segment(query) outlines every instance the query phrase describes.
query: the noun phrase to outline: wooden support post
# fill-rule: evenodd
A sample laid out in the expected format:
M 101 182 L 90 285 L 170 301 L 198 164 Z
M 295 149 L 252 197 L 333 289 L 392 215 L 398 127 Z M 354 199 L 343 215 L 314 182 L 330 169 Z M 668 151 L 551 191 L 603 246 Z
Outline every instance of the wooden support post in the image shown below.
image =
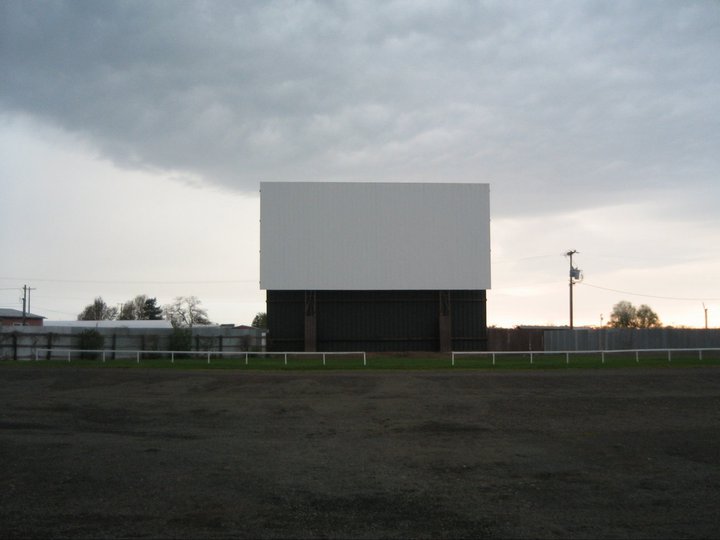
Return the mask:
M 440 291 L 439 296 L 439 311 L 438 315 L 439 333 L 439 348 L 440 352 L 450 352 L 452 349 L 452 328 L 450 306 L 450 295 L 449 291 Z
M 304 350 L 307 352 L 315 352 L 317 349 L 317 339 L 316 300 L 316 295 L 315 291 L 305 291 L 304 329 Z
M 49 332 L 47 336 L 47 347 L 48 351 L 46 353 L 46 359 L 49 360 L 51 359 L 53 343 L 53 333 Z

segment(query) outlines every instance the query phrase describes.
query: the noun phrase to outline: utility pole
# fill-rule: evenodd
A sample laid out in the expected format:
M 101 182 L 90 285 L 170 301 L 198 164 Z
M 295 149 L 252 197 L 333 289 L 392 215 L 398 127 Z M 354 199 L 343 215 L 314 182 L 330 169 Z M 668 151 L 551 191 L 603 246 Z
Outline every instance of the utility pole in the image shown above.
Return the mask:
M 27 289 L 27 285 L 23 285 L 23 292 L 22 303 L 23 307 L 22 314 L 22 326 L 26 326 L 26 313 Z
M 571 330 L 574 329 L 573 316 L 573 286 L 576 281 L 580 279 L 580 269 L 573 267 L 573 261 L 572 259 L 574 254 L 578 253 L 578 251 L 573 249 L 568 251 L 565 255 L 569 257 L 570 262 L 569 281 L 569 326 Z
M 25 284 L 23 287 L 23 294 L 22 301 L 23 305 L 22 326 L 26 326 L 26 317 L 29 312 L 30 314 L 30 292 L 36 288 L 29 287 Z
M 705 328 L 707 331 L 708 327 L 708 309 L 703 302 L 704 316 Z

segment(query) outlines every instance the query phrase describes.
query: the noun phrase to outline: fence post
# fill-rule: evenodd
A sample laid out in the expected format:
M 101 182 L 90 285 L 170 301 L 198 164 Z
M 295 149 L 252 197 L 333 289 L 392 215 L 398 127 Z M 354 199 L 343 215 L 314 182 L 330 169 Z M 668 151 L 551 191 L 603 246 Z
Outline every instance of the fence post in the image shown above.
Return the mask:
M 284 353 L 284 364 L 287 365 L 287 353 L 288 352 Z
M 639 363 L 639 351 L 637 350 L 635 351 L 636 363 Z
M 208 352 L 207 357 L 207 363 L 210 364 L 210 352 Z
M 248 352 L 246 352 L 245 357 L 245 365 L 248 365 L 248 356 L 249 356 Z
M 171 354 L 171 364 L 174 364 L 174 351 L 172 351 Z
M 67 352 L 68 353 L 67 355 L 68 359 L 68 363 L 70 363 L 71 359 L 71 351 L 69 348 Z
M 671 362 L 671 351 L 672 350 L 668 349 L 668 362 Z
M 601 363 L 604 364 L 605 362 L 605 352 L 603 349 L 601 352 Z
M 698 350 L 699 354 L 699 360 L 702 361 L 702 349 L 700 349 Z
M 530 364 L 533 364 L 533 354 L 531 350 L 530 355 Z
M 139 365 L 140 361 L 140 351 L 136 351 L 136 356 L 137 362 Z
M 451 354 L 451 366 L 453 366 L 454 368 L 455 362 L 455 353 L 454 350 Z
M 327 365 L 326 364 L 326 354 L 324 353 L 322 354 L 323 366 Z

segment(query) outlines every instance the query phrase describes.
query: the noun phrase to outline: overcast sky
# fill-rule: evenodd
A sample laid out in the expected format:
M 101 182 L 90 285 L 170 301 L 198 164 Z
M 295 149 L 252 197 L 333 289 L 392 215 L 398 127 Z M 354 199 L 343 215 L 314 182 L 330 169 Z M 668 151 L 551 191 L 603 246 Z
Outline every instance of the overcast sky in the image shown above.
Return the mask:
M 74 318 L 97 295 L 114 305 L 144 293 L 168 304 L 177 295 L 198 295 L 215 323 L 250 323 L 256 312 L 265 310 L 264 292 L 259 290 L 259 181 L 477 181 L 491 184 L 493 285 L 487 296 L 489 324 L 568 324 L 568 249 L 578 249 L 575 261 L 586 277 L 575 289 L 575 324 L 598 325 L 619 300 L 650 304 L 667 325 L 703 326 L 704 302 L 711 326 L 720 326 L 720 5 L 718 1 L 419 2 L 136 2 L 4 0 L 0 10 L 0 307 L 19 307 L 20 287 L 33 286 L 31 310 L 52 319 Z

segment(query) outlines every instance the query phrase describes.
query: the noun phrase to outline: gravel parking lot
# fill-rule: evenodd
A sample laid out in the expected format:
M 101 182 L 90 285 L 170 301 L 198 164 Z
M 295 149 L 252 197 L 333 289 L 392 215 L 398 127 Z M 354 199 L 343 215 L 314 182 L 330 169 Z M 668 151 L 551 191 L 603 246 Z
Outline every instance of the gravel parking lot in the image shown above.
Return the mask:
M 188 371 L 153 369 L 44 368 L 0 365 L 0 531 L 3 537 L 344 538 L 542 537 L 587 538 L 717 538 L 720 520 L 720 368 L 514 371 L 288 372 Z

